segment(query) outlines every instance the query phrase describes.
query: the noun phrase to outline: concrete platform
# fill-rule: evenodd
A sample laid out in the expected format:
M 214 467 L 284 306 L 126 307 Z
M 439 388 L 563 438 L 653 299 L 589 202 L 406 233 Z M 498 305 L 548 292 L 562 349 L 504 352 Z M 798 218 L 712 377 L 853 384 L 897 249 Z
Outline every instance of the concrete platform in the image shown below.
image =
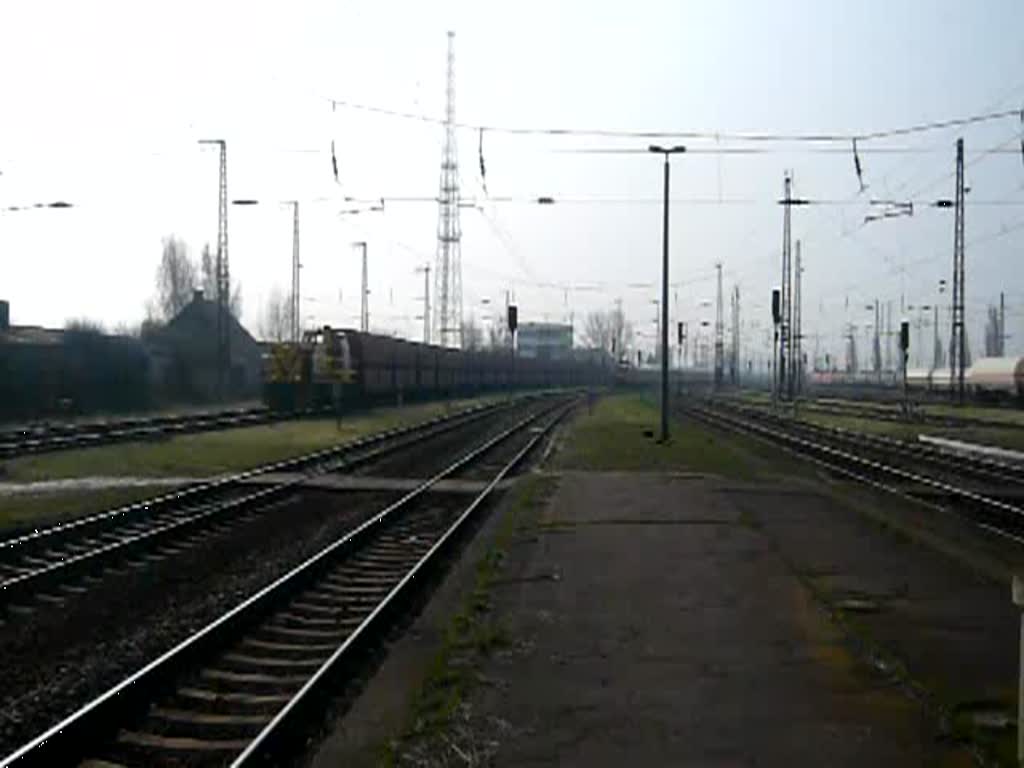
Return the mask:
M 496 615 L 512 639 L 512 649 L 494 656 L 479 674 L 489 682 L 477 691 L 472 705 L 480 722 L 502 723 L 493 764 L 503 766 L 677 766 L 847 766 L 968 765 L 967 752 L 939 735 L 936 722 L 886 674 L 860 660 L 763 527 L 715 481 L 640 474 L 567 473 L 551 503 L 541 512 L 535 532 L 512 549 L 506 573 L 495 594 Z M 757 497 L 758 509 L 786 511 L 800 506 L 793 493 L 773 498 L 769 489 Z
M 385 492 L 390 491 L 405 493 L 413 490 L 423 483 L 426 478 L 393 478 L 364 476 L 330 475 L 309 476 L 298 473 L 268 473 L 245 479 L 242 483 L 250 485 L 270 485 L 285 482 L 299 482 L 301 487 L 342 492 L 359 491 Z M 485 482 L 480 481 L 456 479 L 447 479 L 436 482 L 428 492 L 439 493 L 477 495 L 487 486 Z M 498 489 L 505 490 L 514 481 L 506 480 L 498 484 Z

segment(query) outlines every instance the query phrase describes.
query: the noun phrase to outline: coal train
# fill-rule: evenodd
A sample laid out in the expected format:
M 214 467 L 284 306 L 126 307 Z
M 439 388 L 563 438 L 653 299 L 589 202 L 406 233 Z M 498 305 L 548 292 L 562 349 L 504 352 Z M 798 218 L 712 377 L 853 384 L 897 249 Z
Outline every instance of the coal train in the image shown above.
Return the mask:
M 493 349 L 465 351 L 348 329 L 336 329 L 326 326 L 316 330 L 306 331 L 299 342 L 283 342 L 271 345 L 264 355 L 264 403 L 274 411 L 341 410 L 377 403 L 407 401 L 513 390 L 605 385 L 612 383 L 616 372 L 610 361 L 592 357 L 551 360 L 525 358 L 505 349 Z

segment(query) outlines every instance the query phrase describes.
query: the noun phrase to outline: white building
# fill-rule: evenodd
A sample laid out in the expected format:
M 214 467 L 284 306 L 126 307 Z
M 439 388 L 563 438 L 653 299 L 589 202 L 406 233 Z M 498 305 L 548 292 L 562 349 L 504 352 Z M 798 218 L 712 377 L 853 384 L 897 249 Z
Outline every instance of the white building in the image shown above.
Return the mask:
M 518 342 L 517 347 L 519 356 L 524 358 L 541 359 L 567 359 L 572 355 L 573 343 L 573 329 L 570 324 L 531 322 L 519 325 L 517 333 Z

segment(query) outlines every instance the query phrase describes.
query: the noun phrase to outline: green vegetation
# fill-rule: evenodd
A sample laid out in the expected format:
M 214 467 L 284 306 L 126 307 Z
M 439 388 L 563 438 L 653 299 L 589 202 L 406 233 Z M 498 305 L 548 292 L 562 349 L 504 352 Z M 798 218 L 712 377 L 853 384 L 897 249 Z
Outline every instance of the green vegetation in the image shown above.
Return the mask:
M 379 408 L 343 420 L 339 430 L 333 419 L 289 421 L 274 424 L 179 436 L 152 442 L 118 444 L 32 456 L 6 462 L 2 467 L 2 481 L 14 483 L 96 477 L 173 478 L 195 479 L 239 471 L 270 462 L 300 455 L 394 427 L 420 422 L 443 413 L 447 405 L 439 402 L 398 408 Z M 45 523 L 101 511 L 125 503 L 166 493 L 171 487 L 163 485 L 146 487 L 68 489 L 6 495 L 0 489 L 0 528 Z M 463 400 L 450 403 L 454 411 L 481 400 Z
M 63 492 L 27 495 L 22 494 L 0 498 L 0 530 L 11 528 L 24 529 L 31 525 L 44 525 L 116 507 L 160 494 L 165 488 L 123 487 L 81 492 Z
M 32 456 L 7 462 L 5 466 L 6 480 L 16 482 L 95 476 L 120 477 L 205 477 L 247 469 L 258 465 L 299 455 L 350 440 L 363 435 L 424 420 L 443 413 L 444 403 L 430 403 L 402 408 L 380 408 L 343 419 L 339 430 L 333 419 L 302 420 L 179 436 L 146 443 L 125 443 Z M 452 404 L 455 409 L 463 408 L 473 401 L 460 401 Z
M 469 695 L 480 681 L 480 666 L 493 652 L 509 646 L 511 639 L 492 611 L 492 589 L 502 570 L 508 548 L 518 534 L 529 529 L 535 522 L 533 517 L 553 491 L 557 482 L 554 477 L 533 475 L 520 480 L 491 547 L 477 563 L 473 586 L 445 630 L 442 646 L 428 668 L 422 683 L 412 700 L 408 723 L 399 738 L 385 745 L 381 763 L 388 767 L 406 763 L 438 765 L 457 763 L 468 753 L 487 753 L 492 746 L 478 747 L 479 732 L 485 726 L 472 722 L 474 717 L 468 706 Z
M 738 478 L 751 478 L 755 474 L 748 453 L 739 445 L 745 441 L 735 436 L 719 435 L 692 421 L 675 422 L 672 426 L 670 443 L 666 446 L 657 442 L 660 419 L 658 407 L 653 401 L 640 395 L 613 395 L 598 402 L 592 413 L 584 413 L 577 418 L 557 459 L 560 469 L 574 469 L 640 471 L 686 471 L 718 474 Z
M 873 434 L 882 434 L 906 440 L 916 440 L 921 434 L 1007 448 L 1017 450 L 1024 450 L 1024 429 L 1012 427 L 1003 428 L 986 427 L 945 428 L 922 424 L 879 420 L 868 417 L 842 416 L 818 413 L 808 410 L 802 410 L 799 415 L 801 419 L 814 424 Z

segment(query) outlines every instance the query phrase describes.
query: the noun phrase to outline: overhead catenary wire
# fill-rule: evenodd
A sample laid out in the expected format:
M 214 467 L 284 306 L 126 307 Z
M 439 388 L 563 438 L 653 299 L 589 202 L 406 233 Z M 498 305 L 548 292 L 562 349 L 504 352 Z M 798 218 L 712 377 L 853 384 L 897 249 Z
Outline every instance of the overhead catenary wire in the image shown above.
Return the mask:
M 808 133 L 738 132 L 699 130 L 661 130 L 523 126 L 514 126 L 456 121 L 455 128 L 463 130 L 482 131 L 510 135 L 567 136 L 635 139 L 696 139 L 761 142 L 849 143 L 854 139 L 861 141 L 875 140 L 964 126 L 1019 116 L 1020 109 L 1009 109 L 889 128 L 859 132 L 812 132 Z M 342 108 L 435 125 L 443 125 L 445 119 L 429 115 L 328 97 L 333 109 Z

